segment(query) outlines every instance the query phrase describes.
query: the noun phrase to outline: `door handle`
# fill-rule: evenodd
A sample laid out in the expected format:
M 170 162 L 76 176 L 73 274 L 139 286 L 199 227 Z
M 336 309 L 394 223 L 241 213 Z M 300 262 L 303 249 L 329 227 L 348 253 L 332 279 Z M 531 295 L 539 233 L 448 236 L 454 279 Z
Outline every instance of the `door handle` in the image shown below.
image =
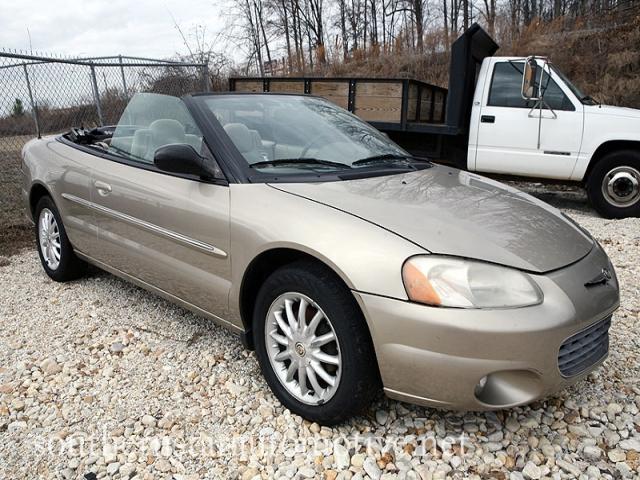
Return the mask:
M 105 195 L 109 194 L 112 190 L 111 186 L 108 184 L 104 182 L 99 181 L 95 181 L 94 183 L 94 187 L 98 190 L 101 195 Z
M 481 122 L 484 123 L 495 123 L 495 116 L 491 115 L 482 115 L 481 118 Z

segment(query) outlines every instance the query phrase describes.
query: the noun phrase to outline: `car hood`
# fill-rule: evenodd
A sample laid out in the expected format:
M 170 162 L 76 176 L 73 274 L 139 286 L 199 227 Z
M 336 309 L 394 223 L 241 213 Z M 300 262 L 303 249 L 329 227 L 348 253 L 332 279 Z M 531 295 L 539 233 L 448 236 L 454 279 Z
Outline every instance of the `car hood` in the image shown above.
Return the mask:
M 409 173 L 350 180 L 318 183 L 270 184 L 273 188 L 335 208 L 375 224 L 405 238 L 430 252 L 476 259 L 538 273 L 557 269 L 583 258 L 593 248 L 593 240 L 578 227 L 568 220 L 556 209 L 524 193 L 495 181 L 470 173 L 447 167 L 435 166 L 428 169 Z
M 585 107 L 585 113 L 591 115 L 604 115 L 620 117 L 640 119 L 640 110 L 632 108 L 615 106 L 603 105 L 589 105 Z

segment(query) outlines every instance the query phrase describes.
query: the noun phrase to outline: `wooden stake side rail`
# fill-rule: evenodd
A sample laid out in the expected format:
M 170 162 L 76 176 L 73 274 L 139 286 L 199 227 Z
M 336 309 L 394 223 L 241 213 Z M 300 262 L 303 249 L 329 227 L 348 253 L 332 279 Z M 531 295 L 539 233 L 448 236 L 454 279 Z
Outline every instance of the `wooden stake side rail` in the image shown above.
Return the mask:
M 443 129 L 445 120 L 445 108 L 447 97 L 447 90 L 427 83 L 411 79 L 361 78 L 258 77 L 234 77 L 229 80 L 230 91 L 243 92 L 259 92 L 309 94 L 322 97 L 349 111 L 382 130 L 424 132 Z

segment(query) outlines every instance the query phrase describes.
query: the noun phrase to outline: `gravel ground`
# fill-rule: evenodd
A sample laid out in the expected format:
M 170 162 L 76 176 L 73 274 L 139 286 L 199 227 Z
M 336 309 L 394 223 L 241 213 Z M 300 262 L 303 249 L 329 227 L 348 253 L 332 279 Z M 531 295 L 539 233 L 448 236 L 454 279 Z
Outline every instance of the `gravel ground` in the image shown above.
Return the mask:
M 640 330 L 640 219 L 603 220 L 586 208 L 582 191 L 536 184 L 519 185 L 568 212 L 595 235 L 611 256 L 622 286 L 622 306 L 614 317 L 611 338 L 611 354 L 603 366 L 578 385 L 534 405 L 491 413 L 463 413 L 432 410 L 389 400 L 381 396 L 364 415 L 332 429 L 307 422 L 283 408 L 266 387 L 253 354 L 243 350 L 236 337 L 198 317 L 107 274 L 95 271 L 84 280 L 62 285 L 48 280 L 40 266 L 35 251 L 28 250 L 0 260 L 0 478 L 80 478 L 92 471 L 100 478 L 314 478 L 339 479 L 386 478 L 428 479 L 435 478 L 637 478 L 640 474 Z

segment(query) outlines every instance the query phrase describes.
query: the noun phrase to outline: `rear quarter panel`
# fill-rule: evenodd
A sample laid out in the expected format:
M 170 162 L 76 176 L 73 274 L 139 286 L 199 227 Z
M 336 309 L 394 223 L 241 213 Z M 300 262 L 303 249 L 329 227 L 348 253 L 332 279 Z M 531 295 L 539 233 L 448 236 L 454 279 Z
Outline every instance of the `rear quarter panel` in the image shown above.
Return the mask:
M 29 209 L 29 195 L 35 185 L 40 184 L 48 191 L 60 213 L 68 236 L 73 246 L 84 252 L 90 252 L 95 246 L 97 235 L 93 219 L 92 213 L 84 207 L 64 200 L 61 194 L 65 193 L 89 200 L 90 190 L 91 172 L 83 160 L 83 156 L 90 155 L 67 145 L 57 140 L 55 135 L 29 141 L 23 149 L 23 190 L 27 209 Z

